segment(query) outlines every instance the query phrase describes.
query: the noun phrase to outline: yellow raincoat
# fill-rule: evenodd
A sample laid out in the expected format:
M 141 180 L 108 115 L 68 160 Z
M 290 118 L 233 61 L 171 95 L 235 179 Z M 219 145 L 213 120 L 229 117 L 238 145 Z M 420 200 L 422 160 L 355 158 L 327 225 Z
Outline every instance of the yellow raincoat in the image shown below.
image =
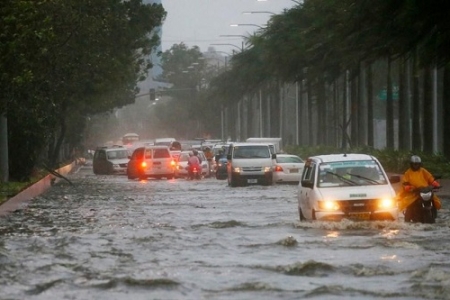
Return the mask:
M 415 171 L 410 168 L 405 172 L 402 179 L 402 183 L 403 189 L 398 195 L 398 207 L 400 211 L 404 210 L 408 206 L 416 200 L 417 194 L 413 192 L 408 191 L 407 185 L 415 189 L 432 185 L 438 188 L 439 184 L 435 180 L 431 173 L 425 169 L 421 167 L 419 170 Z M 434 205 L 438 211 L 441 207 L 441 201 L 434 193 L 433 198 Z

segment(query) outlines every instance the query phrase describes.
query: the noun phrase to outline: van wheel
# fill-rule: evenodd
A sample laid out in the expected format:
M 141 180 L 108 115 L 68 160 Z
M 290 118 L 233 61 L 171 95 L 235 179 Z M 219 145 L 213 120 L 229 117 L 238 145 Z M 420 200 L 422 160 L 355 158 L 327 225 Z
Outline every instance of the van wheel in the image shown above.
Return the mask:
M 127 171 L 127 175 L 128 179 L 135 179 L 136 177 L 131 174 L 131 173 Z
M 238 183 L 236 179 L 232 177 L 231 178 L 231 182 L 230 183 L 231 187 L 237 187 L 238 185 Z
M 301 208 L 298 208 L 300 221 L 306 221 L 306 219 L 303 214 Z

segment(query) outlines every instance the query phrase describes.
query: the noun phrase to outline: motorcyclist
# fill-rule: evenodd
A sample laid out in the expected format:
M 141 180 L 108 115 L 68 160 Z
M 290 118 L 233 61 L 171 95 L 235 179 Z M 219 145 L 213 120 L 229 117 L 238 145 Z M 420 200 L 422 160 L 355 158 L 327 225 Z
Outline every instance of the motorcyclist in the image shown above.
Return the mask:
M 201 170 L 200 163 L 200 158 L 196 155 L 195 154 L 196 151 L 194 150 L 189 153 L 188 164 L 188 175 L 191 176 L 193 175 L 193 169 L 196 168 L 198 169 L 196 170 Z
M 200 165 L 201 162 L 199 157 L 198 156 L 198 152 L 195 150 L 191 152 L 190 151 L 188 161 L 188 165 Z
M 432 186 L 435 188 L 439 188 L 440 186 L 439 182 L 437 182 L 432 174 L 422 166 L 422 162 L 420 157 L 416 155 L 412 155 L 410 159 L 410 166 L 405 172 L 403 176 L 402 181 L 403 190 L 400 195 L 400 198 L 405 197 L 409 193 L 414 191 L 415 189 L 427 186 Z M 436 209 L 440 210 L 441 206 L 441 201 L 434 193 L 433 198 L 433 203 Z

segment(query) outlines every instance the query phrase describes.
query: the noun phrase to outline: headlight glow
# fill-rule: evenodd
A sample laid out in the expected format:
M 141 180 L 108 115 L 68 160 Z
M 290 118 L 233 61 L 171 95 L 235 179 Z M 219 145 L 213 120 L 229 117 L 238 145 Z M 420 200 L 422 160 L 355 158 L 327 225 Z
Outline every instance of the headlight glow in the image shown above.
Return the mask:
M 241 172 L 241 168 L 239 167 L 235 167 L 233 170 L 234 172 L 239 173 Z
M 264 172 L 269 172 L 273 169 L 270 167 L 265 167 L 264 170 Z
M 383 198 L 381 199 L 380 199 L 378 204 L 379 208 L 385 209 L 392 208 L 395 206 L 395 203 L 392 198 Z
M 334 211 L 340 210 L 339 209 L 339 204 L 337 201 L 327 200 L 325 201 L 319 201 L 319 208 L 323 210 Z

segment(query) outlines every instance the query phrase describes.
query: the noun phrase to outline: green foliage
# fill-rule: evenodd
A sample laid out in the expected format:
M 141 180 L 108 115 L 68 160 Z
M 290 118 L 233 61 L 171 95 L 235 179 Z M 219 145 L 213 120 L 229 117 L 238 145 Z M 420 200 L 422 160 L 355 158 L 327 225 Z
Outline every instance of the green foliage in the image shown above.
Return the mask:
M 285 147 L 285 152 L 297 155 L 306 160 L 310 156 L 343 153 L 361 153 L 375 156 L 381 163 L 387 172 L 403 174 L 409 166 L 409 160 L 412 155 L 419 155 L 421 158 L 425 168 L 435 175 L 440 175 L 444 178 L 450 178 L 450 161 L 441 154 L 435 154 L 433 155 L 422 152 L 417 153 L 413 153 L 409 151 L 404 151 L 388 149 L 375 149 L 368 147 L 355 148 L 344 151 L 341 149 L 328 146 L 320 146 L 310 147 L 291 145 Z

